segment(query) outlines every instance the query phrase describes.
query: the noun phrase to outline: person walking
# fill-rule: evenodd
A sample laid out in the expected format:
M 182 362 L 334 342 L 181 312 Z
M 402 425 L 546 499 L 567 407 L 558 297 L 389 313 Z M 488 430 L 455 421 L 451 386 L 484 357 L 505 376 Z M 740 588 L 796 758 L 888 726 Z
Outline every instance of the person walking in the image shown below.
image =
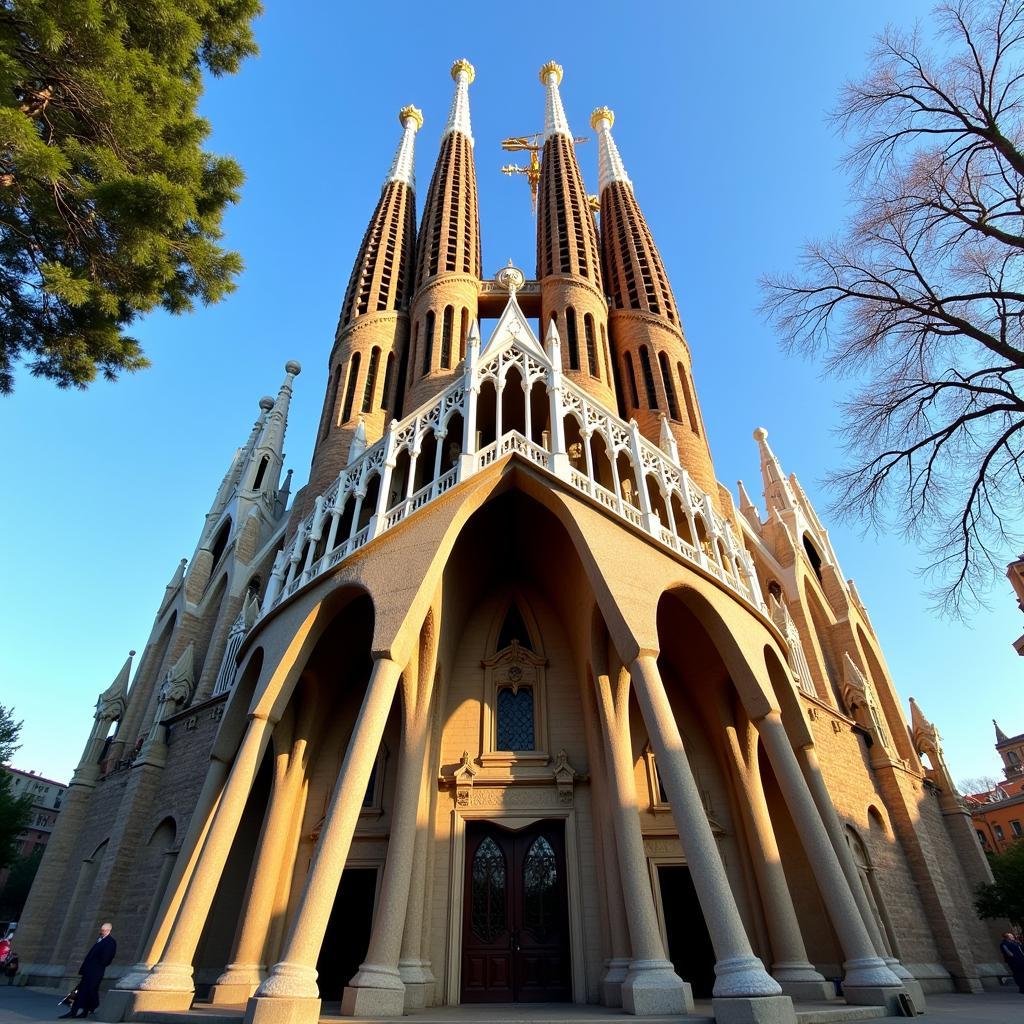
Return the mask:
M 113 960 L 116 954 L 116 940 L 111 936 L 112 927 L 111 923 L 103 923 L 100 929 L 100 934 L 86 955 L 79 970 L 81 978 L 75 997 L 70 1009 L 67 1013 L 60 1015 L 60 1019 L 87 1016 L 99 1007 L 99 990 L 106 968 Z
M 1000 951 L 1011 972 L 1020 992 L 1024 994 L 1024 946 L 1015 936 L 1012 932 L 1006 932 L 1000 945 Z
M 15 977 L 19 969 L 19 958 L 17 953 L 13 948 L 9 950 L 7 958 L 2 965 L 3 971 L 8 980 L 7 983 L 9 987 L 14 984 Z

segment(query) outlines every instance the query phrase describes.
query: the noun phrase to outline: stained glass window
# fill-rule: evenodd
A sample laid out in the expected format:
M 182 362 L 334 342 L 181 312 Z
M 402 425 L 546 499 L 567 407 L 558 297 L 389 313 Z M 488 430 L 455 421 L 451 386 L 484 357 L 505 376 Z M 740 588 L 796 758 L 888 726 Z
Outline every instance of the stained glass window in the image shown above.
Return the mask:
M 471 920 L 474 933 L 485 942 L 491 942 L 506 929 L 506 867 L 504 855 L 493 838 L 487 837 L 479 845 L 473 859 Z
M 540 940 L 545 940 L 554 926 L 558 909 L 558 873 L 555 855 L 550 843 L 542 836 L 538 836 L 531 845 L 523 862 L 523 926 L 531 931 Z
M 504 751 L 530 751 L 535 749 L 534 720 L 534 697 L 532 687 L 521 687 L 515 692 L 507 687 L 499 690 L 497 697 L 497 726 L 496 749 Z

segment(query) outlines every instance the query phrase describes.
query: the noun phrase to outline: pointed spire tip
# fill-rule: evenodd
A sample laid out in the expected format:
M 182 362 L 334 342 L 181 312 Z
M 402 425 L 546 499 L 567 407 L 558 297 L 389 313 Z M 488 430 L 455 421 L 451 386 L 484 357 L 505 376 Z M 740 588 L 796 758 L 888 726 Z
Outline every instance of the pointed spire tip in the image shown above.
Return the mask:
M 294 376 L 298 376 L 301 372 L 301 364 L 295 360 L 290 360 L 284 365 L 285 372 Z
M 473 64 L 466 58 L 460 58 L 455 61 L 451 68 L 451 76 L 453 80 L 457 81 L 460 73 L 465 72 L 468 76 L 468 80 L 467 84 L 472 84 L 475 79 L 475 69 Z
M 406 122 L 410 119 L 415 122 L 417 131 L 423 126 L 424 122 L 422 111 L 410 103 L 399 110 L 399 123 L 405 128 Z
M 553 60 L 545 63 L 540 69 L 539 74 L 540 80 L 542 85 L 548 85 L 549 76 L 555 75 L 556 79 L 555 85 L 560 84 L 563 78 L 564 72 L 562 66 Z
M 268 412 L 274 407 L 274 399 L 269 396 L 262 396 L 259 401 L 259 406 L 261 410 Z
M 615 117 L 614 112 L 606 106 L 600 106 L 593 111 L 590 120 L 591 127 L 597 131 L 601 121 L 607 121 L 609 128 L 614 125 Z

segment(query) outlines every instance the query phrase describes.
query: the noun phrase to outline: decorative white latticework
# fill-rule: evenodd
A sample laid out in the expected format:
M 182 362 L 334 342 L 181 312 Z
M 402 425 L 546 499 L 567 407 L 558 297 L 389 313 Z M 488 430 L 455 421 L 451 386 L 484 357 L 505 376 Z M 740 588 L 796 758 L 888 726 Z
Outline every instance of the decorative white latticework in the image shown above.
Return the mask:
M 682 558 L 710 573 L 759 611 L 767 613 L 750 555 L 729 523 L 670 455 L 641 435 L 634 420 L 628 424 L 562 375 L 557 331 L 550 327 L 545 352 L 520 308 L 510 286 L 508 304 L 483 351 L 475 325 L 470 335 L 463 375 L 431 401 L 390 426 L 383 438 L 357 455 L 323 494 L 295 533 L 291 546 L 277 557 L 264 601 L 263 613 L 459 483 L 506 456 L 516 455 L 599 505 L 608 514 L 621 518 Z M 579 437 L 567 452 L 566 429 L 571 425 Z

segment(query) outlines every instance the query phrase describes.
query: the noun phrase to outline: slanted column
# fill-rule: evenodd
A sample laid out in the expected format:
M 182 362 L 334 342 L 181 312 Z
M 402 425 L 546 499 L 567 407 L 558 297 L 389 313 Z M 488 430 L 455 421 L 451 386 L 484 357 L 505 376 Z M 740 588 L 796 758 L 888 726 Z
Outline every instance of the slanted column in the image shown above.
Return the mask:
M 630 430 L 630 442 L 635 482 L 637 488 L 644 525 L 647 531 L 660 539 L 656 524 L 657 520 L 653 517 L 647 485 L 647 477 L 643 467 L 639 427 L 635 419 L 631 419 L 629 424 Z
M 245 1014 L 245 1023 L 288 1020 L 292 1024 L 316 1024 L 319 1018 L 320 1001 L 315 966 L 347 858 L 363 800 L 401 673 L 401 667 L 387 656 L 377 656 L 337 781 L 294 922 L 285 944 L 283 956 L 249 1002 Z
M 342 1015 L 364 1017 L 401 1016 L 405 1007 L 405 986 L 398 969 L 412 877 L 416 842 L 416 823 L 427 735 L 427 712 L 433 678 L 418 679 L 419 650 L 414 650 L 412 662 L 405 672 L 403 691 L 403 734 L 386 860 L 381 889 L 381 897 L 375 916 L 366 958 L 344 991 L 341 1004 Z
M 659 776 L 667 792 L 673 817 L 717 957 L 713 992 L 716 1018 L 720 1013 L 730 1021 L 794 1020 L 792 1003 L 752 951 L 686 754 L 677 724 L 653 653 L 643 653 L 629 666 L 637 698 L 657 760 Z M 774 998 L 774 1003 L 761 1002 Z
M 145 994 L 147 998 L 136 1000 L 134 1010 L 186 1010 L 191 1004 L 194 990 L 192 962 L 264 752 L 271 736 L 272 724 L 267 718 L 252 716 L 249 720 L 243 740 L 232 765 L 227 783 L 180 909 L 160 960 L 138 987 L 139 995 Z
M 386 525 L 386 514 L 388 510 L 388 502 L 393 474 L 396 463 L 394 452 L 395 448 L 397 431 L 397 420 L 391 419 L 385 435 L 385 448 L 375 509 L 371 522 L 370 537 L 375 537 L 384 532 Z
M 552 470 L 559 476 L 567 477 L 569 468 L 564 429 L 564 421 L 563 380 L 561 372 L 561 344 L 555 321 L 551 319 L 544 341 L 546 353 L 551 363 L 551 368 L 547 376 L 547 386 L 551 427 L 550 448 Z
M 919 1013 L 924 1010 L 926 1004 L 922 986 L 896 957 L 887 955 L 887 947 L 871 905 L 861 883 L 860 875 L 844 833 L 842 825 L 822 776 L 814 747 L 808 746 L 800 749 L 796 754 L 804 779 L 843 871 L 869 934 L 875 950 L 913 998 Z
M 756 736 L 748 736 L 748 757 L 744 758 L 736 727 L 726 723 L 725 734 L 732 773 L 741 802 L 744 815 L 749 824 L 753 847 L 750 852 L 759 893 L 763 902 L 773 957 L 771 973 L 786 994 L 799 999 L 829 1000 L 835 997 L 834 988 L 809 962 L 796 913 L 785 874 L 759 772 Z
M 637 800 L 628 716 L 628 677 L 622 672 L 613 695 L 610 677 L 602 675 L 596 679 L 597 703 L 606 756 L 609 803 L 632 953 L 626 977 L 621 981 L 621 1004 L 627 1013 L 640 1016 L 686 1013 L 694 1008 L 690 986 L 677 976 L 665 952 L 658 924 L 637 810 Z
M 463 433 L 462 450 L 459 461 L 458 480 L 464 480 L 474 472 L 477 447 L 477 413 L 480 383 L 477 371 L 480 349 L 480 335 L 478 323 L 474 318 L 469 330 L 464 369 L 464 388 Z
M 896 998 L 902 990 L 900 981 L 877 954 L 849 884 L 803 776 L 779 713 L 774 710 L 756 724 L 786 803 L 795 824 L 845 956 L 843 989 L 847 1002 L 887 1006 L 890 1013 L 896 1012 Z
M 304 777 L 303 757 L 306 740 L 305 735 L 296 734 L 289 750 L 283 739 L 275 759 L 271 794 L 242 911 L 242 917 L 232 959 L 211 990 L 208 1001 L 214 1005 L 243 1003 L 253 994 L 265 975 L 264 950 L 284 855 L 290 836 L 293 811 Z

